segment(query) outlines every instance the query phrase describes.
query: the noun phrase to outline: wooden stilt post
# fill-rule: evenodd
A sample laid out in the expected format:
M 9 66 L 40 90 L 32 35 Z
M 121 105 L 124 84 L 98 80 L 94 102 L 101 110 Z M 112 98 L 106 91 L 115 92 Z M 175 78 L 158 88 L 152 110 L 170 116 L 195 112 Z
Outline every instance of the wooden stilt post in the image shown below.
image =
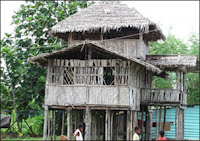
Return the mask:
M 65 112 L 63 110 L 62 117 L 62 124 L 61 135 L 65 134 L 64 133 L 64 129 L 65 119 Z
M 179 108 L 179 139 L 182 140 L 184 139 L 184 109 Z
M 105 140 L 110 140 L 110 111 L 108 108 L 106 111 L 105 127 Z
M 156 106 L 156 138 L 158 138 L 159 134 L 159 124 L 158 121 L 159 123 L 158 119 L 159 121 L 158 116 L 158 106 Z
M 161 129 L 162 116 L 162 106 L 160 106 L 159 121 L 159 133 Z
M 179 117 L 179 107 L 177 105 L 176 109 L 175 120 L 175 130 L 176 136 L 176 140 L 179 140 L 179 121 L 178 123 Z
M 97 133 L 96 126 L 97 128 L 96 123 L 97 125 L 96 121 L 97 117 L 96 116 L 96 112 L 95 110 L 93 114 L 92 112 L 92 132 L 91 130 L 92 134 L 92 140 L 97 140 Z
M 90 107 L 87 106 L 86 109 L 85 117 L 86 121 L 86 125 L 85 129 L 86 133 L 85 136 L 85 140 L 90 140 L 91 128 L 91 116 Z
M 48 137 L 50 137 L 51 132 L 50 119 L 50 109 L 48 112 Z
M 55 131 L 56 129 L 56 119 L 55 121 L 56 116 L 56 112 L 57 111 L 53 110 L 53 137 L 55 141 L 56 139 Z
M 48 107 L 46 104 L 44 107 L 44 121 L 43 134 L 43 140 L 46 140 L 47 138 L 47 128 L 48 114 Z
M 152 126 L 152 112 L 151 105 L 148 110 L 148 124 L 149 128 L 148 126 L 149 133 L 149 137 L 148 140 L 152 140 L 152 134 L 151 136 L 152 132 L 151 134 Z
M 71 138 L 72 134 L 72 110 L 73 109 L 69 108 L 67 110 L 67 134 L 68 140 L 72 140 L 72 136 Z
M 126 131 L 127 135 L 126 133 L 126 140 L 130 140 L 130 129 L 131 123 L 130 114 L 131 116 L 130 110 L 127 110 L 127 118 Z
M 133 140 L 133 112 L 134 111 L 130 110 L 130 140 Z
M 135 127 L 138 126 L 138 115 L 137 111 L 133 111 L 133 135 L 135 132 Z
M 148 106 L 147 109 L 145 111 L 145 140 L 147 140 L 148 132 L 147 134 L 148 121 Z
M 52 115 L 51 120 L 51 140 L 53 140 L 53 110 L 51 110 Z
M 113 111 L 111 111 L 110 124 L 110 137 L 111 135 L 110 139 L 113 140 Z
M 165 131 L 166 118 L 166 106 L 164 106 L 164 116 L 163 127 L 163 131 Z
M 141 123 L 142 128 L 141 126 L 142 131 L 141 138 L 143 141 L 144 135 L 143 125 L 144 113 L 144 106 L 141 106 L 142 110 L 141 108 L 142 112 L 141 110 L 141 119 L 142 125 Z

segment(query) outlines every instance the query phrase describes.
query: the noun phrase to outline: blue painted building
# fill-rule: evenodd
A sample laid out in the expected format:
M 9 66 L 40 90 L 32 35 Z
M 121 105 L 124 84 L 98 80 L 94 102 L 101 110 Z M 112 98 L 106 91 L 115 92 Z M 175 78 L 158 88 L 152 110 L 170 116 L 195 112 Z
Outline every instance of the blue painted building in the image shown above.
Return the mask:
M 200 139 L 199 122 L 199 111 L 200 105 L 196 105 L 194 106 L 188 107 L 185 109 L 184 116 L 184 139 L 193 140 L 198 140 Z M 165 134 L 166 138 L 171 139 L 175 139 L 175 110 L 177 109 L 173 108 L 169 108 L 171 109 L 167 109 L 166 120 L 166 122 L 170 122 L 170 131 L 165 131 Z M 153 110 L 152 117 L 152 122 L 156 122 L 156 110 Z M 156 136 L 156 127 L 152 127 L 152 138 L 155 138 Z M 162 111 L 162 120 L 163 122 L 164 112 L 164 111 Z M 141 115 L 140 113 L 139 117 Z M 140 120 L 140 117 L 139 118 Z

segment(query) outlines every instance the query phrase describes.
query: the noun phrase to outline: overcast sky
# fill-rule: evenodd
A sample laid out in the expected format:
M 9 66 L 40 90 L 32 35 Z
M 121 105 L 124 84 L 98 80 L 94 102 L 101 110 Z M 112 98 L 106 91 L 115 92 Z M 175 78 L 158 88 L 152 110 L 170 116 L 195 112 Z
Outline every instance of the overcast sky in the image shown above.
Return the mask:
M 124 3 L 131 7 L 135 7 L 143 16 L 148 18 L 154 22 L 159 24 L 165 35 L 167 35 L 169 31 L 169 28 L 172 27 L 171 33 L 175 35 L 177 37 L 183 39 L 186 43 L 186 41 L 192 33 L 198 33 L 199 35 L 199 2 L 197 1 L 122 1 L 122 3 Z M 9 33 L 12 33 L 14 28 L 14 27 L 10 25 L 12 21 L 12 15 L 14 15 L 14 11 L 18 10 L 21 4 L 26 3 L 23 1 L 1 1 L 1 37 L 3 37 L 5 32 Z

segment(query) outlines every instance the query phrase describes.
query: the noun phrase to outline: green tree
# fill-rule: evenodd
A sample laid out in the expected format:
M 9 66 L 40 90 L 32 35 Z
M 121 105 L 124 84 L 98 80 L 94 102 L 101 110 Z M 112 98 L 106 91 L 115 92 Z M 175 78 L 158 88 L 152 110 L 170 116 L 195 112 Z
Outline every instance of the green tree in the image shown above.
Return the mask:
M 199 83 L 199 73 L 188 73 L 187 76 L 187 90 L 188 98 L 187 96 L 188 102 L 188 104 L 200 104 L 199 102 L 200 100 L 200 95 L 199 97 L 200 92 Z M 190 37 L 189 42 L 190 48 L 190 52 L 188 53 L 196 55 L 199 61 L 199 42 L 198 35 L 194 34 Z
M 78 7 L 83 8 L 88 6 L 88 2 L 84 1 L 62 1 L 64 2 L 56 1 L 37 1 L 35 2 L 28 2 L 20 7 L 20 8 L 15 14 L 12 18 L 13 19 L 12 24 L 16 26 L 14 34 L 10 34 L 6 33 L 6 37 L 1 40 L 1 52 L 3 60 L 5 63 L 5 65 L 1 67 L 1 79 L 3 80 L 1 83 L 2 96 L 5 100 L 2 103 L 2 110 L 15 110 L 18 126 L 19 133 L 21 129 L 19 125 L 19 121 L 23 118 L 27 118 L 28 114 L 21 114 L 20 111 L 30 111 L 35 112 L 40 111 L 44 102 L 44 93 L 46 74 L 46 70 L 28 62 L 29 57 L 52 51 L 63 47 L 67 47 L 67 44 L 63 41 L 59 39 L 51 37 L 48 33 L 53 25 L 72 14 L 78 11 Z M 12 100 L 12 104 L 7 104 L 6 100 Z

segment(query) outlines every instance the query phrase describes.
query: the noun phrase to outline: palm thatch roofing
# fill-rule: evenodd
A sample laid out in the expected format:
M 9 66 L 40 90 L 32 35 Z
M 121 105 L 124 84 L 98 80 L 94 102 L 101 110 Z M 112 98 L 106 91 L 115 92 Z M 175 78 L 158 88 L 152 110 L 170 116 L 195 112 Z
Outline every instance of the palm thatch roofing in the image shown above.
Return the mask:
M 102 2 L 97 2 L 68 17 L 60 22 L 59 22 L 54 26 L 52 28 L 50 32 L 49 33 L 55 37 L 64 38 L 63 34 L 66 34 L 70 32 L 92 32 L 99 31 L 99 30 L 104 33 L 111 31 L 109 30 L 114 30 L 119 31 L 123 28 L 126 28 L 137 29 L 147 33 L 148 37 L 151 37 L 150 40 L 155 41 L 160 39 L 164 39 L 165 41 L 165 37 L 162 32 L 159 26 L 154 23 L 147 18 L 146 18 L 135 9 L 134 8 L 130 8 L 125 4 L 121 4 L 120 2 L 112 1 L 100 1 Z M 149 32 L 149 31 L 153 31 L 154 32 Z
M 51 58 L 64 54 L 66 55 L 66 53 L 71 51 L 72 50 L 78 49 L 79 51 L 83 50 L 81 49 L 86 46 L 89 47 L 97 48 L 103 51 L 104 52 L 111 54 L 109 55 L 114 55 L 124 59 L 129 60 L 133 62 L 135 62 L 147 68 L 147 70 L 149 70 L 153 72 L 154 73 L 159 74 L 163 71 L 151 64 L 140 60 L 132 57 L 128 57 L 121 53 L 121 54 L 117 52 L 110 49 L 106 48 L 101 44 L 94 41 L 87 41 L 87 40 L 83 42 L 85 43 L 79 43 L 75 45 L 73 45 L 67 48 L 64 48 L 60 50 L 54 51 L 50 53 L 44 53 L 40 55 L 32 57 L 31 57 L 27 60 L 32 63 L 36 63 L 41 66 L 44 67 L 46 67 L 48 63 L 48 58 Z
M 197 57 L 194 55 L 147 55 L 146 58 L 146 62 L 147 62 L 160 68 L 171 69 L 184 67 L 188 70 L 192 69 L 197 66 Z

